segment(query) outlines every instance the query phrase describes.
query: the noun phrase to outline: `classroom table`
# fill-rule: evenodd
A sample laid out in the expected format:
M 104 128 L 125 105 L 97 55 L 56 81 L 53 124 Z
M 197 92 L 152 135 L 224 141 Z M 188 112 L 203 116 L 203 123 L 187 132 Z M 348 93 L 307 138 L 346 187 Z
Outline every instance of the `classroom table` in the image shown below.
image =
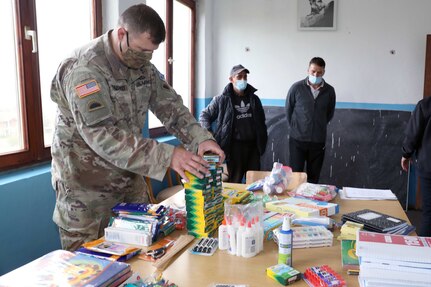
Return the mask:
M 266 268 L 277 264 L 278 252 L 278 246 L 272 241 L 265 241 L 263 251 L 256 256 L 251 258 L 238 257 L 229 254 L 225 251 L 217 250 L 213 256 L 192 255 L 189 251 L 193 244 L 191 243 L 172 259 L 172 261 L 162 273 L 164 278 L 182 287 L 207 287 L 212 283 L 235 284 L 246 284 L 251 287 L 257 286 L 262 287 L 283 286 L 266 275 Z M 338 229 L 334 234 L 333 246 L 329 247 L 293 249 L 293 267 L 303 273 L 308 267 L 324 265 L 328 265 L 345 279 L 348 286 L 359 286 L 357 276 L 348 274 L 342 269 L 340 243 L 336 238 L 339 234 Z M 363 201 L 341 200 L 338 195 L 333 201 L 341 206 L 339 214 L 330 217 L 340 222 L 342 214 L 366 208 L 385 213 L 409 221 L 402 207 L 398 201 Z M 150 263 L 134 257 L 130 262 L 134 271 L 145 277 L 151 274 L 156 270 Z M 184 190 L 162 203 L 171 204 L 178 206 L 184 206 Z M 244 188 L 246 185 L 223 183 L 223 187 Z M 302 280 L 293 284 L 293 286 L 309 286 Z M 181 232 L 175 231 L 173 237 L 178 236 Z M 193 240 L 194 244 L 198 239 Z

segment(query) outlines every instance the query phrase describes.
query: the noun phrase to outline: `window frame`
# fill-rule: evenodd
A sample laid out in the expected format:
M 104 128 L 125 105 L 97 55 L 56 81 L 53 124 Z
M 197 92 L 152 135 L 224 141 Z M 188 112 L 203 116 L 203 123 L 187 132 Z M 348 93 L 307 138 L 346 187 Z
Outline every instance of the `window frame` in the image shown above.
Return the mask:
M 36 9 L 35 0 L 15 0 L 15 18 L 17 45 L 19 88 L 21 99 L 23 138 L 24 146 L 23 150 L 1 155 L 0 156 L 0 171 L 4 171 L 29 165 L 49 161 L 51 158 L 50 147 L 45 147 L 43 136 L 42 103 L 41 97 L 39 64 L 38 53 L 32 53 L 32 41 L 25 40 L 24 29 L 25 26 L 32 27 L 37 32 Z M 102 0 L 91 0 L 92 10 L 92 34 L 93 38 L 102 35 Z
M 194 0 L 166 0 L 166 47 L 165 69 L 166 73 L 165 78 L 168 84 L 172 86 L 175 90 L 174 84 L 172 83 L 173 79 L 173 65 L 169 63 L 168 59 L 173 57 L 173 31 L 174 1 L 176 1 L 190 8 L 191 12 L 191 41 L 190 50 L 191 64 L 190 94 L 190 98 L 189 100 L 190 104 L 189 109 L 193 116 L 194 114 L 194 100 L 196 96 L 195 93 L 196 90 L 195 85 L 195 70 L 196 48 L 196 3 Z M 150 138 L 154 138 L 164 136 L 169 136 L 169 134 L 164 126 L 158 127 L 149 129 L 149 134 Z

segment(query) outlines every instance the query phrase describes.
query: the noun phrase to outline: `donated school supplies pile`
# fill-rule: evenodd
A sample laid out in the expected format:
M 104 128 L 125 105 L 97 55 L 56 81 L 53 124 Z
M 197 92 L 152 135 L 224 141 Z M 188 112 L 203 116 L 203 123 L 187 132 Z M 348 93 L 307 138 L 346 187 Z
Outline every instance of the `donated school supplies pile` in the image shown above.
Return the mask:
M 358 231 L 356 253 L 359 256 L 360 268 L 359 280 L 360 286 L 382 286 L 401 287 L 414 286 L 418 287 L 423 286 L 430 286 L 431 276 L 431 237 L 425 237 L 398 235 L 376 233 L 363 231 Z
M 223 169 L 219 162 L 219 157 L 215 155 L 204 155 L 203 157 L 210 165 L 209 170 L 210 172 L 200 179 L 188 172 L 185 173 L 190 182 L 184 183 L 187 218 L 187 225 L 188 233 L 196 237 L 209 237 L 216 230 L 223 220 L 224 208 L 222 192 L 222 177 L 221 177 Z
M 175 228 L 174 222 L 168 218 L 169 208 L 161 205 L 142 203 L 119 203 L 111 209 L 117 215 L 112 217 L 111 217 L 109 225 L 105 230 L 105 238 L 107 241 L 138 245 L 143 246 L 149 246 L 156 241 L 159 236 L 168 234 L 174 230 Z
M 118 286 L 128 279 L 132 274 L 130 265 L 125 263 L 114 261 L 80 253 L 75 253 L 63 250 L 55 250 L 31 262 L 0 277 L 0 286 L 18 286 L 22 287 L 45 286 L 91 286 L 95 287 Z

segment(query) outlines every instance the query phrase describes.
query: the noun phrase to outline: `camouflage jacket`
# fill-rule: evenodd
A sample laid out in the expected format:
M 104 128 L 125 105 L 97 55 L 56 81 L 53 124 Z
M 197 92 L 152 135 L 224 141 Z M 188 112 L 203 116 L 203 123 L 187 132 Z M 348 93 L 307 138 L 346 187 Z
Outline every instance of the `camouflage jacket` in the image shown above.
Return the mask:
M 131 69 L 124 65 L 115 54 L 110 44 L 110 31 L 74 52 L 74 55 L 68 58 L 61 63 L 52 82 L 51 99 L 58 104 L 56 127 L 51 151 L 53 181 L 59 180 L 66 183 L 71 188 L 107 190 L 131 187 L 135 178 L 145 176 L 161 180 L 170 164 L 174 147 L 142 136 L 142 132 L 149 108 L 158 117 L 170 133 L 175 135 L 189 150 L 196 152 L 198 145 L 203 141 L 213 138 L 210 133 L 203 129 L 183 104 L 180 96 L 166 83 L 161 75 L 153 65 L 147 66 L 137 70 Z

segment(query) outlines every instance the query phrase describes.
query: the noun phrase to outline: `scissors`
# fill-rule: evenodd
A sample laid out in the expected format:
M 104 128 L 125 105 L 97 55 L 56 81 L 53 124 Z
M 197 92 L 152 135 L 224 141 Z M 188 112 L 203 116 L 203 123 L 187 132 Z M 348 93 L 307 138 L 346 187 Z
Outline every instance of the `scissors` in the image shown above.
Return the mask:
M 166 253 L 166 249 L 172 245 L 173 245 L 175 241 L 170 241 L 170 242 L 163 246 L 159 248 L 151 250 L 148 250 L 146 253 L 147 256 L 151 256 L 153 259 L 157 259 L 161 257 Z

